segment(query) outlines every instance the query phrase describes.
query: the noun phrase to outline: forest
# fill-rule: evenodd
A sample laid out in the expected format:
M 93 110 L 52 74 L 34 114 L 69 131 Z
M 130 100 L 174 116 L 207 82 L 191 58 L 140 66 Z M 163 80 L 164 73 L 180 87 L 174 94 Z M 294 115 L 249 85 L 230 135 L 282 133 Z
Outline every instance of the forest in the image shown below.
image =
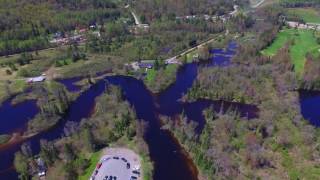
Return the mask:
M 280 0 L 280 4 L 285 7 L 319 7 L 320 5 L 320 1 L 318 0 L 306 0 L 308 1 L 304 0 Z
M 197 79 L 194 83 L 193 87 L 186 96 L 192 101 L 203 98 L 213 100 L 222 99 L 228 101 L 234 101 L 256 105 L 259 109 L 259 117 L 251 119 L 240 117 L 239 111 L 235 108 L 218 112 L 214 110 L 220 107 L 211 107 L 203 111 L 205 122 L 204 128 L 198 131 L 198 125 L 193 119 L 189 119 L 182 113 L 177 118 L 167 117 L 162 117 L 165 128 L 172 132 L 179 140 L 191 155 L 202 175 L 209 179 L 231 179 L 235 177 L 242 179 L 248 178 L 253 179 L 260 178 L 271 179 L 284 178 L 297 179 L 303 178 L 314 179 L 319 176 L 320 169 L 315 165 L 320 152 L 317 146 L 319 142 L 319 130 L 304 120 L 300 113 L 299 96 L 297 89 L 299 84 L 290 62 L 288 51 L 284 48 L 276 57 L 269 59 L 247 57 L 245 65 L 227 67 L 222 69 L 214 68 L 200 68 Z
M 82 28 L 99 22 L 103 22 L 108 19 L 115 19 L 120 16 L 120 12 L 117 8 L 116 4 L 111 1 L 96 0 L 82 1 L 75 0 L 73 1 L 62 1 L 64 0 L 50 1 L 8 0 L 1 0 L 0 3 L 0 38 L 0 55 L 8 55 L 22 52 L 39 50 L 53 46 L 49 42 L 49 41 L 53 34 L 59 32 L 67 33 L 74 30 L 76 28 Z
M 137 119 L 135 113 L 127 101 L 123 100 L 121 90 L 115 86 L 109 86 L 103 94 L 96 99 L 96 104 L 93 115 L 89 119 L 84 119 L 79 123 L 70 121 L 65 125 L 63 137 L 55 141 L 51 141 L 41 140 L 41 149 L 39 155 L 44 161 L 46 167 L 50 167 L 46 177 L 48 179 L 66 179 L 70 180 L 77 179 L 86 173 L 91 175 L 91 171 L 87 172 L 87 168 L 93 165 L 94 167 L 96 162 L 91 162 L 91 157 L 95 154 L 99 153 L 104 147 L 120 146 L 130 148 L 137 152 L 143 159 L 142 165 L 146 167 L 144 171 L 144 177 L 149 180 L 152 175 L 152 169 L 153 167 L 148 154 L 148 147 L 143 138 L 146 125 Z M 26 143 L 21 146 L 21 151 L 16 153 L 14 163 L 16 168 L 20 175 L 20 179 L 28 179 L 33 176 L 36 176 L 37 170 L 34 157 L 30 144 Z
M 223 15 L 233 10 L 234 0 L 214 0 L 216 1 L 208 0 L 179 0 L 175 1 L 169 0 L 157 0 L 153 1 L 147 0 L 141 0 L 133 3 L 135 9 L 139 12 L 145 12 L 142 18 L 143 22 L 150 22 L 156 19 L 160 19 L 166 16 L 171 16 L 175 17 L 175 16 L 198 15 L 202 15 L 206 14 L 211 15 Z M 237 0 L 237 4 L 241 6 L 245 6 L 249 4 L 249 0 Z
M 259 116 L 252 119 L 240 115 L 240 110 L 233 108 L 216 112 L 213 106 L 203 110 L 204 124 L 199 124 L 193 119 L 189 119 L 184 112 L 173 117 L 159 115 L 164 129 L 169 130 L 190 156 L 204 179 L 292 179 L 317 179 L 320 174 L 318 163 L 320 156 L 320 131 L 302 117 L 299 101 L 299 90 L 320 90 L 320 56 L 308 52 L 302 55 L 305 61 L 300 61 L 300 72 L 296 72 L 297 67 L 292 58 L 292 47 L 302 40 L 298 29 L 291 30 L 296 39 L 288 38 L 272 55 L 265 53 L 268 48 L 272 49 L 280 33 L 285 33 L 287 27 L 284 18 L 287 12 L 285 8 L 306 7 L 320 7 L 319 0 L 304 1 L 300 0 L 280 0 L 279 4 L 260 8 L 255 11 L 245 11 L 249 4 L 249 0 L 237 0 L 236 4 L 241 8 L 239 13 L 224 20 L 220 17 L 234 11 L 234 0 L 143 0 L 129 1 L 97 0 L 0 0 L 0 56 L 0 64 L 5 73 L 4 98 L 25 90 L 29 87 L 28 91 L 16 96 L 13 102 L 18 103 L 28 99 L 36 99 L 40 113 L 27 124 L 27 133 L 37 133 L 55 125 L 66 115 L 72 102 L 78 94 L 69 93 L 60 83 L 52 81 L 31 85 L 22 84 L 20 88 L 15 88 L 17 82 L 11 79 L 38 76 L 51 69 L 61 78 L 82 76 L 83 90 L 93 83 L 96 74 L 101 73 L 131 76 L 142 80 L 154 96 L 168 87 L 175 81 L 180 64 L 166 65 L 164 60 L 177 55 L 187 49 L 195 47 L 206 40 L 216 38 L 211 44 L 195 50 L 199 66 L 197 76 L 190 89 L 179 101 L 187 103 L 203 99 L 254 105 L 259 109 Z M 30 144 L 24 143 L 15 156 L 14 165 L 22 180 L 36 176 L 37 169 L 34 157 L 41 157 L 49 168 L 46 179 L 86 179 L 95 165 L 97 157 L 104 147 L 127 147 L 138 153 L 143 159 L 144 177 L 151 180 L 154 166 L 150 160 L 148 146 L 143 138 L 147 125 L 137 118 L 134 108 L 126 101 L 119 87 L 110 85 L 101 96 L 95 99 L 95 106 L 90 117 L 84 119 L 80 122 L 67 122 L 62 137 L 53 141 L 41 140 L 41 149 L 39 154 L 32 152 Z M 214 47 L 224 47 L 231 39 L 237 43 L 238 47 L 231 66 L 223 67 L 205 67 L 206 60 L 212 58 L 208 51 Z M 50 40 L 58 33 L 64 38 L 92 25 L 97 26 L 84 35 L 86 40 L 84 43 L 72 42 L 62 46 L 51 44 Z M 147 70 L 143 68 L 136 71 L 128 65 L 133 62 L 140 62 L 144 60 L 154 60 L 154 68 Z M 140 29 L 135 24 L 131 12 L 137 13 L 142 23 L 148 23 L 148 28 Z M 191 53 L 178 58 L 182 65 L 195 61 Z M 6 142 L 11 138 L 6 135 L 0 135 L 0 142 Z M 320 43 L 319 39 L 313 39 L 316 48 Z M 205 19 L 204 14 L 215 18 Z M 191 15 L 197 18 L 185 18 Z M 91 32 L 98 32 L 98 37 Z
M 233 108 L 221 111 L 216 111 L 217 107 L 211 107 L 204 110 L 202 114 L 205 120 L 204 127 L 199 131 L 199 125 L 195 119 L 188 119 L 183 111 L 178 117 L 162 116 L 163 128 L 168 129 L 179 141 L 190 154 L 203 176 L 208 179 L 231 179 L 235 177 L 242 179 L 287 179 L 298 179 L 302 178 L 315 179 L 319 176 L 320 169 L 315 165 L 320 154 L 317 144 L 319 143 L 319 129 L 311 125 L 301 115 L 299 101 L 299 89 L 317 89 L 319 82 L 318 69 L 319 71 L 319 58 L 308 54 L 302 79 L 294 70 L 294 65 L 291 60 L 290 53 L 290 44 L 284 45 L 272 58 L 263 55 L 259 52 L 273 42 L 276 32 L 281 29 L 281 21 L 271 18 L 267 20 L 275 25 L 260 30 L 254 39 L 247 41 L 240 40 L 238 52 L 232 61 L 238 65 L 223 67 L 199 68 L 197 79 L 194 82 L 192 87 L 185 96 L 184 101 L 195 101 L 199 99 L 220 100 L 237 102 L 255 105 L 259 108 L 259 117 L 251 119 L 240 116 L 240 110 Z M 266 8 L 258 14 L 271 14 L 281 16 L 279 9 Z M 260 26 L 265 23 L 256 22 L 249 32 Z

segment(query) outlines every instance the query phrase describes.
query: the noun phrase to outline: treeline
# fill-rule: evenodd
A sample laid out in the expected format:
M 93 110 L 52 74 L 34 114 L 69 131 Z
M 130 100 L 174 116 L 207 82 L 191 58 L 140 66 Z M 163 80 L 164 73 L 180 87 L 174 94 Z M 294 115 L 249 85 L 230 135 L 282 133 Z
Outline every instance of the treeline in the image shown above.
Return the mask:
M 143 166 L 148 167 L 144 172 L 144 176 L 148 178 L 152 177 L 152 164 L 149 158 L 148 152 L 148 147 L 143 138 L 145 125 L 136 119 L 136 114 L 127 101 L 124 101 L 120 89 L 114 86 L 109 86 L 105 93 L 96 99 L 96 105 L 94 113 L 89 119 L 84 119 L 80 122 L 67 122 L 64 129 L 64 137 L 53 142 L 41 140 L 41 149 L 39 155 L 48 169 L 46 179 L 62 179 L 75 180 L 85 173 L 87 169 L 91 164 L 90 158 L 92 153 L 96 153 L 106 147 L 116 144 L 123 146 L 134 145 L 129 147 L 141 155 Z M 37 166 L 31 165 L 35 163 L 34 156 L 28 144 L 24 144 L 19 152 L 15 155 L 15 167 L 20 174 L 20 178 L 25 179 L 37 175 Z
M 303 78 L 301 81 L 301 83 L 300 88 L 310 90 L 319 90 L 320 88 L 320 60 L 320 56 L 316 57 L 315 58 L 312 54 L 308 53 L 306 56 L 306 61 L 304 69 Z
M 221 0 L 179 0 L 175 1 L 169 0 L 139 0 L 132 3 L 137 12 L 144 13 L 141 17 L 143 22 L 150 22 L 156 19 L 161 19 L 162 17 L 171 16 L 175 17 L 175 16 L 198 15 L 202 15 L 206 14 L 211 15 L 222 15 L 227 13 L 233 11 L 234 0 L 228 0 L 227 1 Z M 236 2 L 239 5 L 248 5 L 248 0 L 241 0 Z
M 53 126 L 60 121 L 68 109 L 72 99 L 63 85 L 52 81 L 54 82 L 47 82 L 42 85 L 34 85 L 31 92 L 30 97 L 37 100 L 37 105 L 40 110 L 39 114 L 33 119 L 28 122 L 28 126 L 26 134 L 33 133 L 37 133 L 47 129 Z M 28 96 L 24 94 L 27 98 Z
M 278 88 L 282 91 L 285 89 L 293 90 L 297 88 L 297 81 L 295 76 L 293 73 L 293 66 L 291 63 L 290 56 L 288 48 L 285 47 L 278 51 L 278 54 L 271 59 L 259 56 L 254 57 L 250 54 L 243 55 L 250 58 L 251 63 L 253 60 L 257 62 L 244 65 L 235 65 L 223 68 L 219 67 L 212 67 L 199 69 L 198 75 L 192 87 L 188 92 L 186 96 L 187 100 L 193 101 L 201 98 L 210 99 L 215 99 L 245 103 L 259 104 L 269 98 L 267 93 L 271 91 L 265 86 L 272 86 L 271 82 L 273 81 L 275 74 L 272 74 L 278 71 L 288 78 L 288 81 L 279 81 Z M 237 60 L 237 56 L 233 58 Z
M 261 56 L 259 52 L 263 46 L 272 41 L 273 37 L 281 23 L 278 16 L 273 17 L 265 15 L 264 21 L 258 21 L 249 29 L 249 33 L 256 32 L 255 37 L 239 43 L 240 47 L 237 54 L 233 59 L 234 64 L 228 67 L 220 68 L 203 68 L 199 70 L 198 76 L 187 96 L 192 100 L 203 98 L 216 100 L 221 99 L 251 103 L 255 104 L 259 109 L 259 117 L 249 120 L 241 119 L 234 113 L 221 114 L 214 113 L 211 108 L 203 112 L 206 122 L 203 130 L 198 135 L 194 130 L 196 126 L 194 122 L 185 120 L 185 116 L 181 115 L 178 121 L 174 122 L 169 121 L 169 126 L 184 146 L 191 154 L 202 173 L 210 179 L 260 179 L 297 179 L 301 178 L 312 179 L 317 178 L 320 169 L 314 164 L 320 156 L 320 151 L 314 149 L 320 140 L 318 134 L 318 130 L 303 119 L 300 112 L 299 95 L 296 90 L 299 86 L 299 82 L 293 70 L 289 50 L 290 42 L 280 49 L 276 55 L 271 58 Z M 306 65 L 310 72 L 305 72 L 305 78 L 312 80 L 317 74 L 318 68 L 316 59 L 312 59 L 310 55 Z M 258 13 L 265 14 L 279 14 L 275 9 L 270 8 Z M 271 27 L 262 27 L 268 23 Z M 258 44 L 263 41 L 263 45 Z
M 302 7 L 319 7 L 320 5 L 320 0 L 281 0 L 280 3 L 282 6 L 291 8 Z
M 203 19 L 189 21 L 177 20 L 174 18 L 165 18 L 161 20 L 156 20 L 151 24 L 148 32 L 141 33 L 136 36 L 133 35 L 129 32 L 131 27 L 124 23 L 107 23 L 102 27 L 100 32 L 101 36 L 99 38 L 95 36 L 89 36 L 86 46 L 90 53 L 109 53 L 116 56 L 120 56 L 131 61 L 144 60 L 164 59 L 177 54 L 183 50 L 194 46 L 207 39 L 210 34 L 219 33 L 226 29 L 222 21 L 214 22 L 210 21 L 206 21 Z
M 115 19 L 119 17 L 121 13 L 116 4 L 111 1 L 92 0 L 88 1 L 40 1 L 24 0 L 16 1 L 0 0 L 0 55 L 9 55 L 14 53 L 18 53 L 26 51 L 32 51 L 50 47 L 49 40 L 48 40 L 51 34 L 58 32 L 66 33 L 78 27 L 87 27 L 92 24 L 101 23 L 108 19 Z
M 302 178 L 313 179 L 317 177 L 320 169 L 314 164 L 320 156 L 320 151 L 314 149 L 320 140 L 317 129 L 304 120 L 300 112 L 299 97 L 298 92 L 294 91 L 298 86 L 297 80 L 291 64 L 288 48 L 284 47 L 278 54 L 271 59 L 264 59 L 247 54 L 247 64 L 237 64 L 220 70 L 205 68 L 199 71 L 198 79 L 191 91 L 194 99 L 205 98 L 216 100 L 222 98 L 233 100 L 228 95 L 236 95 L 241 99 L 246 99 L 250 100 L 259 107 L 259 114 L 257 118 L 248 120 L 240 117 L 235 112 L 221 113 L 215 113 L 212 108 L 204 110 L 203 114 L 206 120 L 204 128 L 200 131 L 196 130 L 197 125 L 182 114 L 178 120 L 170 119 L 165 121 L 168 127 L 191 154 L 201 173 L 209 179 L 260 179 L 281 179 L 286 178 L 297 179 Z M 245 47 L 248 42 L 241 44 Z
M 203 114 L 205 118 L 205 125 L 201 132 L 195 131 L 198 125 L 195 121 L 191 121 L 183 114 L 181 114 L 178 119 L 173 119 L 166 117 L 161 117 L 164 123 L 163 127 L 170 130 L 189 153 L 199 169 L 202 175 L 209 179 L 231 179 L 244 177 L 238 169 L 243 168 L 237 160 L 237 155 L 232 155 L 233 153 L 237 153 L 241 149 L 245 150 L 245 156 L 241 157 L 242 161 L 245 161 L 245 164 L 254 169 L 261 168 L 271 167 L 271 165 L 267 158 L 269 158 L 270 154 L 265 154 L 263 149 L 254 135 L 249 132 L 248 125 L 248 121 L 239 117 L 237 112 L 230 111 L 225 114 L 221 113 L 216 113 L 212 107 L 204 110 Z

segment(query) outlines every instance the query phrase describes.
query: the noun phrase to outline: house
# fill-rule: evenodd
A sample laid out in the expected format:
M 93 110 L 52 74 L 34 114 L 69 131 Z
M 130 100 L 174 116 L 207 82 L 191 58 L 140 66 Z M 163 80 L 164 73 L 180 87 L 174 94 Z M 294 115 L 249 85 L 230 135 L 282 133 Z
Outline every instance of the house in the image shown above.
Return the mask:
M 141 62 L 137 65 L 141 68 L 145 68 L 149 69 L 153 68 L 154 64 L 153 63 Z
M 46 171 L 47 169 L 44 162 L 41 158 L 38 158 L 37 160 L 38 172 L 38 176 L 41 177 L 45 176 L 46 175 Z
M 82 34 L 87 32 L 87 29 L 83 28 L 84 29 L 79 29 L 79 33 Z
M 27 79 L 27 83 L 32 83 L 41 82 L 45 81 L 46 77 L 45 75 L 41 75 L 41 76 L 29 78 Z
M 96 29 L 98 27 L 94 24 L 93 24 L 88 27 L 91 29 Z
M 147 69 L 152 69 L 154 65 L 155 61 L 153 60 L 143 60 L 139 62 L 140 61 L 138 61 L 131 63 L 131 67 L 135 70 L 142 69 L 140 68 Z
M 300 25 L 299 24 L 298 22 L 288 21 L 287 20 L 287 25 L 292 28 L 296 28 Z
M 92 32 L 92 36 L 93 35 L 97 37 L 101 37 L 101 35 L 99 31 L 96 31 Z
M 320 24 L 309 23 L 305 23 L 307 24 L 292 21 L 288 21 L 286 22 L 287 26 L 289 26 L 291 28 L 306 29 L 316 30 L 320 30 Z
M 139 24 L 138 27 L 141 28 L 146 29 L 146 30 L 150 27 L 149 24 Z

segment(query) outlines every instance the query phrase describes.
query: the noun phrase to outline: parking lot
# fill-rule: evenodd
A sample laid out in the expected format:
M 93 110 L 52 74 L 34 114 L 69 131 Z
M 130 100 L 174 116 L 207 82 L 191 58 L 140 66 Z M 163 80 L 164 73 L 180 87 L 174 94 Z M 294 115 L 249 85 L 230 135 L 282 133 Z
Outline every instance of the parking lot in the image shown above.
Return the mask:
M 138 180 L 142 179 L 141 176 L 141 169 L 140 171 L 141 163 L 140 158 L 137 154 L 132 151 L 128 149 L 120 148 L 108 148 L 104 150 L 103 154 L 104 154 L 98 163 L 92 175 L 92 179 L 97 180 Z

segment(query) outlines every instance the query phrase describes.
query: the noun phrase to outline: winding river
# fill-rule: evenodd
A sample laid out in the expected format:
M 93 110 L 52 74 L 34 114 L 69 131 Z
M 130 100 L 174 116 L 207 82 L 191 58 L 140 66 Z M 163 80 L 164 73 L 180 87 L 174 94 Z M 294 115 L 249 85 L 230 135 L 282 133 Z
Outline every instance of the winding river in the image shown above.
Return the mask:
M 30 144 L 34 154 L 38 153 L 40 148 L 39 143 L 40 139 L 54 140 L 63 136 L 63 129 L 67 121 L 75 121 L 79 122 L 81 119 L 89 117 L 94 108 L 95 98 L 102 94 L 108 84 L 112 84 L 120 86 L 125 97 L 135 109 L 138 118 L 149 123 L 148 131 L 146 131 L 145 138 L 150 150 L 150 155 L 155 165 L 154 180 L 175 180 L 179 179 L 188 180 L 193 180 L 197 179 L 197 171 L 194 165 L 180 146 L 167 131 L 161 129 L 161 127 L 158 116 L 160 114 L 171 116 L 185 112 L 189 119 L 197 121 L 199 125 L 197 129 L 201 130 L 204 124 L 204 118 L 202 114 L 203 109 L 213 105 L 216 110 L 225 109 L 232 107 L 238 109 L 241 115 L 249 119 L 257 116 L 258 109 L 254 105 L 249 105 L 219 101 L 201 100 L 191 103 L 184 103 L 179 100 L 188 90 L 192 85 L 197 75 L 198 68 L 202 64 L 194 63 L 184 65 L 179 70 L 176 77 L 176 82 L 161 93 L 156 95 L 152 94 L 146 87 L 143 82 L 134 78 L 125 76 L 111 76 L 99 81 L 81 94 L 72 104 L 68 112 L 62 121 L 54 127 L 27 140 Z M 27 121 L 37 113 L 36 101 L 26 101 L 15 106 L 10 105 L 11 99 L 9 99 L 0 108 L 0 115 L 3 126 L 0 129 L 0 134 L 14 132 L 18 129 L 24 127 Z M 12 162 L 14 158 L 14 153 L 20 149 L 21 142 L 6 147 L 0 148 L 0 179 L 17 179 L 17 174 L 12 167 Z M 230 64 L 231 57 L 235 54 L 236 44 L 231 42 L 226 50 L 219 49 L 215 49 L 210 52 L 217 54 L 209 62 L 204 65 L 208 66 L 226 66 Z M 78 87 L 73 85 L 77 79 L 59 81 L 67 86 L 70 91 L 78 91 Z

